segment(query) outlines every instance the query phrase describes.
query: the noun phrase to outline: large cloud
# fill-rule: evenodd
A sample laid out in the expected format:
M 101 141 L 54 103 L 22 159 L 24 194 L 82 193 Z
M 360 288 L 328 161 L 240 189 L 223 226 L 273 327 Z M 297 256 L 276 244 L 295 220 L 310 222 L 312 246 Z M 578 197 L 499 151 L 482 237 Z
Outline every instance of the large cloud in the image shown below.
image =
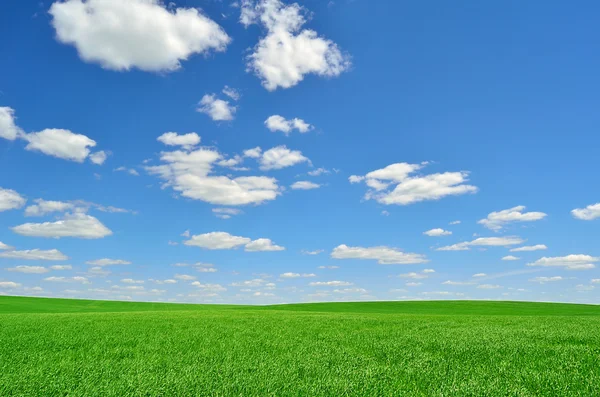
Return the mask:
M 27 200 L 14 190 L 10 189 L 4 189 L 0 187 L 0 212 L 20 208 L 24 206 Z
M 466 184 L 468 180 L 468 172 L 449 172 L 432 174 L 420 176 L 411 176 L 424 167 L 427 163 L 418 164 L 396 163 L 369 173 L 364 176 L 353 175 L 348 178 L 351 183 L 365 182 L 369 189 L 364 198 L 368 200 L 373 199 L 382 204 L 406 205 L 427 200 L 437 200 L 450 195 L 459 195 L 478 192 L 478 187 Z
M 343 244 L 335 247 L 330 256 L 335 259 L 360 259 L 377 260 L 379 264 L 387 265 L 394 264 L 419 264 L 429 262 L 423 254 L 410 253 L 406 253 L 396 249 L 384 246 L 370 247 L 350 247 Z
M 600 203 L 596 203 L 588 206 L 584 208 L 580 208 L 572 210 L 571 212 L 574 217 L 581 220 L 592 220 L 600 218 Z
M 54 238 L 69 237 L 88 239 L 93 239 L 102 238 L 112 234 L 112 231 L 105 226 L 96 217 L 81 213 L 67 214 L 64 219 L 55 222 L 33 223 L 27 223 L 12 227 L 13 232 L 25 236 Z
M 317 31 L 300 29 L 307 22 L 303 15 L 304 10 L 296 3 L 289 5 L 285 5 L 279 0 L 264 0 L 256 2 L 249 0 L 244 0 L 242 9 L 241 22 L 245 25 L 260 23 L 268 30 L 266 36 L 262 38 L 248 57 L 248 70 L 254 72 L 262 81 L 263 86 L 270 91 L 280 88 L 288 88 L 296 85 L 308 74 L 316 74 L 322 76 L 334 77 L 339 75 L 350 67 L 349 57 L 341 52 L 337 45 L 332 41 L 318 36 Z
M 69 259 L 66 255 L 56 249 L 47 250 L 33 249 L 32 250 L 12 251 L 1 252 L 0 257 L 5 258 L 13 259 L 32 260 L 42 260 L 57 261 L 61 261 Z
M 276 179 L 264 176 L 249 176 L 235 177 L 210 175 L 213 171 L 213 166 L 224 157 L 215 150 L 206 148 L 199 148 L 193 151 L 184 151 L 162 152 L 161 157 L 162 164 L 157 166 L 148 166 L 144 168 L 151 174 L 157 175 L 167 182 L 163 186 L 170 186 L 176 191 L 180 192 L 182 196 L 219 205 L 229 205 L 234 206 L 252 204 L 260 204 L 266 201 L 273 200 L 280 194 Z
M 586 270 L 595 268 L 592 262 L 596 262 L 600 261 L 600 258 L 582 254 L 572 254 L 567 256 L 557 257 L 543 257 L 534 262 L 526 264 L 529 266 L 556 267 L 562 267 L 568 270 Z
M 502 229 L 506 224 L 514 222 L 530 222 L 540 220 L 546 217 L 547 214 L 540 212 L 523 212 L 526 207 L 524 206 L 517 206 L 512 208 L 488 214 L 487 218 L 478 221 L 478 223 L 492 230 L 498 231 Z
M 87 158 L 90 153 L 90 148 L 96 146 L 96 142 L 84 135 L 74 133 L 68 130 L 60 129 L 46 129 L 42 131 L 27 134 L 23 137 L 28 143 L 25 150 L 38 151 L 51 156 L 67 160 L 78 162 L 82 162 Z
M 184 244 L 190 246 L 195 246 L 206 249 L 215 250 L 222 250 L 235 249 L 245 245 L 245 251 L 251 252 L 268 251 L 280 251 L 285 250 L 285 248 L 274 244 L 270 239 L 264 238 L 253 240 L 247 237 L 238 236 L 232 235 L 226 232 L 212 232 L 203 234 L 191 236 L 190 239 L 185 241 Z
M 53 3 L 49 11 L 53 18 L 52 22 L 59 41 L 76 47 L 81 59 L 87 62 L 97 63 L 106 69 L 117 70 L 128 70 L 134 68 L 146 71 L 159 72 L 168 72 L 180 68 L 182 60 L 186 60 L 193 54 L 207 53 L 211 50 L 224 51 L 230 39 L 220 26 L 194 8 L 178 8 L 172 11 L 167 9 L 160 0 L 68 0 Z

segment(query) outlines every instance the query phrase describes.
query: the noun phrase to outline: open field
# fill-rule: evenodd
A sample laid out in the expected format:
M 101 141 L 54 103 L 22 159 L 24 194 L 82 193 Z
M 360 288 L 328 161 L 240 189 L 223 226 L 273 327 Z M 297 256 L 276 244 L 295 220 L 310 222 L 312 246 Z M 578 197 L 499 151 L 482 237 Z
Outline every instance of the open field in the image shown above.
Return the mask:
M 288 395 L 341 395 L 528 396 L 600 396 L 600 306 L 504 302 L 387 302 L 308 304 L 263 307 L 162 304 L 0 297 L 0 395 L 52 396 L 57 395 L 87 396 Z

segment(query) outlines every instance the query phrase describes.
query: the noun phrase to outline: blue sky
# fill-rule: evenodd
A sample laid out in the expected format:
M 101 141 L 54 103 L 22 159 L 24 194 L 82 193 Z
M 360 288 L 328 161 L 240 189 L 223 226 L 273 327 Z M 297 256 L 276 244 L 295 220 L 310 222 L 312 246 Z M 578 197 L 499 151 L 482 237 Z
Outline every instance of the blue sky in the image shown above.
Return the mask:
M 505 299 L 600 303 L 600 186 L 598 179 L 600 52 L 596 2 L 584 2 L 575 7 L 564 2 L 430 3 L 307 0 L 302 2 L 181 0 L 167 4 L 148 0 L 52 0 L 0 3 L 0 127 L 0 294 L 88 298 L 258 304 L 309 301 L 427 299 Z

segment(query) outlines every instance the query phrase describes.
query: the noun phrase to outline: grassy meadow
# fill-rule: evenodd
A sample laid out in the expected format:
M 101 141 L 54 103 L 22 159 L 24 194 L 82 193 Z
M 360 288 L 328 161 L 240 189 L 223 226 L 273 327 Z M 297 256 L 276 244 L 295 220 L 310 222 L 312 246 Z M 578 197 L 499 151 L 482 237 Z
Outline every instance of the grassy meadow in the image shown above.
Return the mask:
M 538 303 L 463 301 L 334 303 L 267 306 L 221 306 L 72 300 L 0 296 L 0 396 L 404 396 L 600 396 L 600 306 Z

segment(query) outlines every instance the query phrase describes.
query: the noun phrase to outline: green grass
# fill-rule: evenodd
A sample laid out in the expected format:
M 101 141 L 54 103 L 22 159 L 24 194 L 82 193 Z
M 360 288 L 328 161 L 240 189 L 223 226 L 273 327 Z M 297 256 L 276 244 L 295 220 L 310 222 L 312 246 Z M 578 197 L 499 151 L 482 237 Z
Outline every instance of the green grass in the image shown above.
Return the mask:
M 600 306 L 505 302 L 387 302 L 306 304 L 259 307 L 163 304 L 6 297 L 0 297 L 0 396 L 271 396 L 335 396 L 354 395 L 377 396 L 600 396 Z

